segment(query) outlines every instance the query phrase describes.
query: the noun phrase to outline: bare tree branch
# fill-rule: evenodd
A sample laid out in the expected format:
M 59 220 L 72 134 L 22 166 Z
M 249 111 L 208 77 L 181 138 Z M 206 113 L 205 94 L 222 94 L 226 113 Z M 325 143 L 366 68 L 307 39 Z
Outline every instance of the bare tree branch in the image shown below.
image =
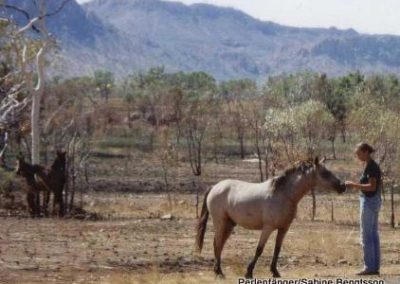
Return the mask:
M 29 21 L 28 25 L 28 28 L 32 28 L 35 32 L 40 33 L 39 29 L 38 29 L 34 26 L 32 20 L 31 22 L 31 17 L 29 13 L 23 9 L 13 5 L 2 3 L 0 5 L 1 6 L 5 7 L 3 8 L 14 10 L 21 13 L 25 16 L 26 20 Z
M 34 23 L 38 21 L 39 19 L 39 17 L 36 17 L 32 19 L 28 22 L 28 24 L 19 29 L 17 33 L 18 34 L 24 33 L 26 31 L 31 28 L 37 32 L 37 33 L 41 33 L 41 32 L 38 28 L 34 26 Z
M 10 20 L 9 19 L 0 17 L 0 23 L 10 23 Z
M 61 4 L 57 9 L 50 13 L 46 13 L 45 15 L 41 16 L 38 17 L 42 18 L 51 17 L 57 14 L 64 8 L 67 3 L 71 1 L 72 0 L 64 0 Z
M 0 125 L 6 126 L 7 125 L 12 124 L 13 120 L 12 121 L 12 116 L 16 117 L 15 116 L 15 114 L 19 115 L 26 106 L 27 106 L 31 99 L 32 98 L 28 97 L 21 102 L 15 102 L 9 103 L 8 102 L 7 107 L 2 108 L 2 112 L 0 118 Z
M 5 160 L 5 152 L 8 146 L 8 134 L 9 133 L 5 132 L 2 140 L 3 140 L 4 145 L 3 146 L 3 147 L 0 152 L 0 167 L 6 167 Z
M 40 29 L 37 28 L 34 24 L 39 20 L 57 15 L 63 9 L 67 3 L 71 1 L 72 0 L 64 0 L 57 9 L 49 13 L 44 14 L 34 18 L 31 18 L 30 14 L 25 10 L 17 6 L 3 3 L 0 3 L 0 6 L 3 6 L 4 8 L 14 10 L 23 14 L 28 22 L 29 23 L 20 29 L 19 29 L 18 33 L 22 33 L 31 28 L 37 33 L 41 33 Z M 35 3 L 37 7 L 36 0 L 35 2 Z
M 8 134 L 9 133 L 5 132 L 3 140 L 4 144 L 3 149 L 1 149 L 0 154 L 0 159 L 2 158 L 6 149 L 8 145 Z

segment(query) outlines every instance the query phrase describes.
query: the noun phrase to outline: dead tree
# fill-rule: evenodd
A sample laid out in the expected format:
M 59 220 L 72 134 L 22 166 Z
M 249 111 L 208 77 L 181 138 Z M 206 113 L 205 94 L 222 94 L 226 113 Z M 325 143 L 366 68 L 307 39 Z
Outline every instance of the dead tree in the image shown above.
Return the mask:
M 208 127 L 210 122 L 208 118 L 207 112 L 209 107 L 211 107 L 210 101 L 206 100 L 194 99 L 190 104 L 185 115 L 184 130 L 184 135 L 186 139 L 188 153 L 188 157 L 190 164 L 192 172 L 196 179 L 200 178 L 202 174 L 205 161 L 204 154 L 205 154 L 204 143 L 205 138 Z M 199 217 L 199 183 L 196 187 L 196 216 Z

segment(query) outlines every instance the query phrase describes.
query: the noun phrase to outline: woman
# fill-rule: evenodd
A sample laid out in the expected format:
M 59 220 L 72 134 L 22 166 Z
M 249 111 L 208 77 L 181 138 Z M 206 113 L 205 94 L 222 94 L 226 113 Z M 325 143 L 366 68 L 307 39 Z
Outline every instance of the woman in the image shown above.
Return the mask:
M 367 143 L 361 143 L 357 145 L 355 152 L 359 160 L 365 163 L 365 168 L 360 178 L 359 184 L 348 180 L 345 183 L 347 188 L 351 188 L 360 191 L 360 221 L 361 239 L 364 256 L 364 269 L 356 275 L 379 275 L 380 263 L 380 244 L 378 230 L 378 217 L 381 204 L 381 187 L 382 183 L 381 176 L 381 171 L 378 164 L 372 159 L 371 154 L 376 151 Z

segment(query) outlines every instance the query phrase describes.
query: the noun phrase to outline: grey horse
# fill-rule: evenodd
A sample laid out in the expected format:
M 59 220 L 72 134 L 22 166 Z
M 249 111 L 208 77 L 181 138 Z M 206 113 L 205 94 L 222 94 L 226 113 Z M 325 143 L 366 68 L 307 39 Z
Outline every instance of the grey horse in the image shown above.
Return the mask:
M 296 166 L 285 171 L 282 175 L 269 179 L 262 183 L 252 183 L 236 180 L 223 180 L 213 186 L 206 192 L 199 221 L 197 228 L 196 245 L 198 252 L 202 250 L 208 217 L 211 213 L 215 231 L 214 240 L 214 271 L 217 276 L 224 277 L 221 267 L 221 254 L 225 243 L 237 224 L 247 229 L 254 230 L 262 230 L 254 257 L 247 267 L 246 278 L 252 278 L 255 265 L 262 252 L 269 237 L 274 230 L 278 230 L 273 257 L 270 268 L 274 277 L 281 277 L 276 267 L 283 240 L 296 214 L 297 206 L 299 202 L 312 188 L 317 187 L 331 189 L 342 194 L 346 189 L 344 184 L 321 163 L 317 156 L 313 162 L 299 162 Z

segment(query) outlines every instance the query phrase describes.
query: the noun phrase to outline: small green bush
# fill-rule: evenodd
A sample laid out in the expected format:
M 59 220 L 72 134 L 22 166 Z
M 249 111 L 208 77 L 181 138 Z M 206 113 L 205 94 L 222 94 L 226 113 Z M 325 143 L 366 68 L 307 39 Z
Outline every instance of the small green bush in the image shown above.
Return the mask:
M 13 182 L 15 179 L 15 173 L 13 172 L 5 171 L 4 169 L 0 168 L 0 194 L 8 192 L 10 192 L 13 187 Z

